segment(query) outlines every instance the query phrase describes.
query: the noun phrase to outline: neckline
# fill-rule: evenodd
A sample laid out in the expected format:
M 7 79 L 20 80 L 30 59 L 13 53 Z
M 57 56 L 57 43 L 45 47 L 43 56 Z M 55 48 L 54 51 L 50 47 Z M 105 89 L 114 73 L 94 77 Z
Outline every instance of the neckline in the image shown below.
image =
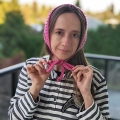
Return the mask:
M 56 70 L 54 70 L 57 74 L 59 77 L 61 74 L 61 72 Z

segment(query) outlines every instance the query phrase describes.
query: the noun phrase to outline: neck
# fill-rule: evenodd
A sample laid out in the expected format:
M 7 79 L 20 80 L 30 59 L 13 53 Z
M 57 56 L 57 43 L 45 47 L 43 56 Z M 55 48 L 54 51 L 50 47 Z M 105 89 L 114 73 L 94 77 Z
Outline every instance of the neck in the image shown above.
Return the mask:
M 62 69 L 61 65 L 56 65 L 52 68 L 55 70 L 61 72 L 62 70 Z

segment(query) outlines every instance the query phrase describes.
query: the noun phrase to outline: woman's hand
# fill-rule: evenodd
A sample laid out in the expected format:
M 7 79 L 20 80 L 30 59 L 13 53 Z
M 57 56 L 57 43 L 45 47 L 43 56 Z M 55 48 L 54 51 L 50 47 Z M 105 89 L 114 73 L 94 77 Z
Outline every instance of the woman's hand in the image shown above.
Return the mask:
M 74 67 L 72 71 L 72 74 L 80 91 L 82 95 L 89 94 L 91 93 L 91 86 L 92 82 L 93 72 L 92 68 L 89 66 L 78 65 Z
M 91 93 L 91 87 L 93 75 L 93 71 L 91 67 L 89 66 L 78 65 L 74 67 L 72 71 L 72 74 L 80 91 L 83 97 L 85 105 L 85 109 L 89 108 L 92 104 L 94 100 L 93 101 L 93 97 Z
M 35 100 L 38 95 L 40 91 L 43 87 L 46 81 L 50 74 L 50 72 L 46 72 L 45 66 L 44 65 L 48 66 L 48 62 L 44 59 L 40 59 L 37 63 L 33 65 L 29 64 L 27 66 L 27 73 L 31 80 L 32 80 L 32 84 L 30 88 L 30 92 L 32 95 Z

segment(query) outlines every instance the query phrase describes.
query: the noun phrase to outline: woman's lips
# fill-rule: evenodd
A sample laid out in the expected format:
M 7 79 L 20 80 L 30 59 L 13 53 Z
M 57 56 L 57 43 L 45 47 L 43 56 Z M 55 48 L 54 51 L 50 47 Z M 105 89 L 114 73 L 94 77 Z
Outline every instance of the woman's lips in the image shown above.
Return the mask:
M 64 54 L 69 52 L 69 50 L 59 49 L 60 52 L 64 53 Z

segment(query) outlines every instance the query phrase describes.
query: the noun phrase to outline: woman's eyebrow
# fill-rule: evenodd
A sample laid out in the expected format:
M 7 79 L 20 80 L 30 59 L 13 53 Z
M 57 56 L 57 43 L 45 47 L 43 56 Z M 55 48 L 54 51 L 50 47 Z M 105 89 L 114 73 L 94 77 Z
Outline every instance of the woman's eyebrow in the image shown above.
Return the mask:
M 80 33 L 80 31 L 78 30 L 73 30 L 73 32 Z
M 56 28 L 53 30 L 60 30 L 65 31 L 63 28 Z
M 63 28 L 56 28 L 53 30 L 60 30 L 65 31 Z M 78 30 L 72 30 L 72 32 L 80 33 L 80 31 Z

